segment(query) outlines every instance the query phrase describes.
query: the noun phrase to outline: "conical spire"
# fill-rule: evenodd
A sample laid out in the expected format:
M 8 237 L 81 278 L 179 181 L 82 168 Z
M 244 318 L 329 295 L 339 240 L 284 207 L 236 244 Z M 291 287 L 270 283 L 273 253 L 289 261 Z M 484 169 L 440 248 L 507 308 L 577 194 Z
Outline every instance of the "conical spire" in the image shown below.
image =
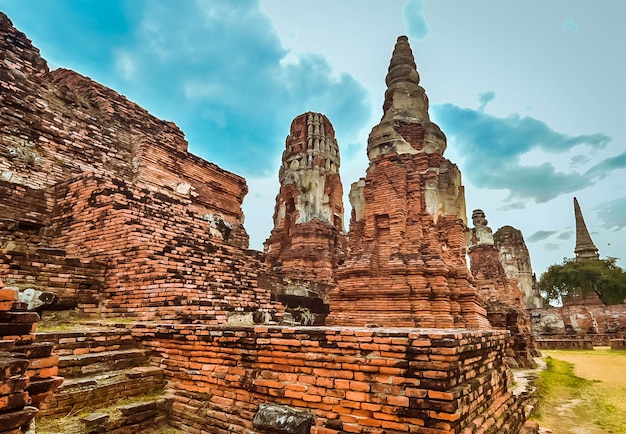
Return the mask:
M 430 121 L 428 110 L 429 106 L 428 99 L 424 90 L 419 84 L 420 78 L 407 36 L 399 36 L 395 45 L 385 80 L 387 85 L 383 107 L 383 115 L 379 124 L 373 128 L 368 140 L 368 157 L 371 161 L 379 155 L 389 153 L 443 153 L 446 147 L 446 138 L 437 125 Z M 421 130 L 420 134 L 412 134 L 409 130 L 414 131 Z M 417 129 L 410 127 L 404 128 L 407 124 L 415 125 Z
M 599 257 L 598 250 L 592 240 L 588 231 L 577 199 L 574 196 L 574 208 L 576 228 L 576 243 L 574 251 L 576 255 L 576 259 L 598 259 Z
M 411 49 L 406 36 L 399 36 L 394 49 L 386 78 L 386 83 L 389 88 L 396 87 L 396 83 L 403 82 L 413 83 L 418 86 L 420 79 Z

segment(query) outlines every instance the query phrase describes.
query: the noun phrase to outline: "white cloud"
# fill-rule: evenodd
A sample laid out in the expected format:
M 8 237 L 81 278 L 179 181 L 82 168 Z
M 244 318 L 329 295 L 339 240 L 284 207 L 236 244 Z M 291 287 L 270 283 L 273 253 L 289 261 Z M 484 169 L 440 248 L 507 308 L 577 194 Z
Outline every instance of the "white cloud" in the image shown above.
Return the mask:
M 197 99 L 228 101 L 227 100 L 224 90 L 224 86 L 219 82 L 202 82 L 196 79 L 185 81 L 183 86 L 185 98 L 192 100 Z
M 130 53 L 123 49 L 119 49 L 114 52 L 114 62 L 116 70 L 118 75 L 127 80 L 130 80 L 136 78 L 137 66 L 134 58 Z
M 424 14 L 424 0 L 409 0 L 405 5 L 403 9 L 403 13 L 407 35 L 411 40 L 416 41 L 425 39 L 428 35 L 430 30 L 428 23 Z
M 574 33 L 578 32 L 578 25 L 575 19 L 571 18 L 567 18 L 563 20 L 562 24 L 562 28 L 566 30 L 570 31 Z

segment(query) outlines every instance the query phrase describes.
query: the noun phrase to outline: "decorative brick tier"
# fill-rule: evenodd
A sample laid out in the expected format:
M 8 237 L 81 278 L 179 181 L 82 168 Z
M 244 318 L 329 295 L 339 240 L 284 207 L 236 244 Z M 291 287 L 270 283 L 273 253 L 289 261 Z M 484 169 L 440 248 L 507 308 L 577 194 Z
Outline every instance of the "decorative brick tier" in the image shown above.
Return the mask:
M 137 324 L 132 334 L 158 353 L 153 361 L 163 368 L 175 395 L 170 422 L 173 426 L 195 433 L 257 433 L 252 421 L 261 403 L 274 403 L 311 412 L 315 419 L 311 432 L 315 434 L 358 433 L 436 433 L 518 432 L 523 423 L 522 402 L 516 401 L 508 390 L 506 367 L 500 355 L 505 349 L 508 332 L 428 329 L 386 329 L 307 327 L 288 328 L 280 327 L 233 328 L 204 326 Z

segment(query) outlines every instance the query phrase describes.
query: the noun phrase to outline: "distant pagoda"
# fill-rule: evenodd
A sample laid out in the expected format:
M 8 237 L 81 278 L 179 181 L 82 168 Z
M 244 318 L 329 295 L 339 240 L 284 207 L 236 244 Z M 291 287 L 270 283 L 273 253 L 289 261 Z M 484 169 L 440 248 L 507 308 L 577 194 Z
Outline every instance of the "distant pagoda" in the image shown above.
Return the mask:
M 574 251 L 577 259 L 599 259 L 598 249 L 593 242 L 587 228 L 577 199 L 574 196 L 574 208 L 576 227 L 576 243 Z

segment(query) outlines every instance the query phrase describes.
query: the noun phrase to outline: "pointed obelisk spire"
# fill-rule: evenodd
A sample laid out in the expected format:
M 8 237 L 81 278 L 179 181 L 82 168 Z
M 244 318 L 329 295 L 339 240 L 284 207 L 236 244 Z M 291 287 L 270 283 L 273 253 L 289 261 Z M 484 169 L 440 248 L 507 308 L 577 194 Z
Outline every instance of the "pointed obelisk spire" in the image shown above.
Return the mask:
M 599 257 L 598 250 L 592 240 L 588 231 L 577 199 L 574 196 L 574 208 L 576 228 L 576 243 L 574 251 L 576 255 L 576 259 L 598 259 Z

